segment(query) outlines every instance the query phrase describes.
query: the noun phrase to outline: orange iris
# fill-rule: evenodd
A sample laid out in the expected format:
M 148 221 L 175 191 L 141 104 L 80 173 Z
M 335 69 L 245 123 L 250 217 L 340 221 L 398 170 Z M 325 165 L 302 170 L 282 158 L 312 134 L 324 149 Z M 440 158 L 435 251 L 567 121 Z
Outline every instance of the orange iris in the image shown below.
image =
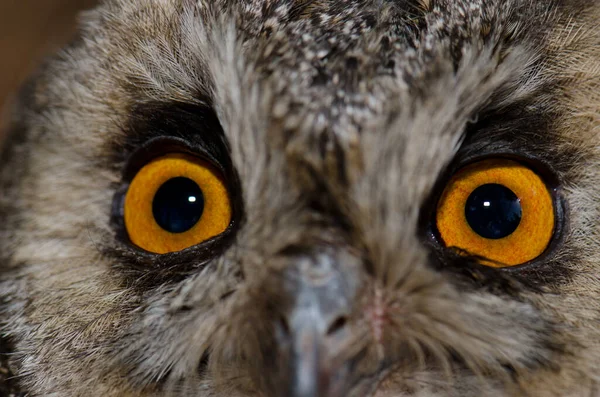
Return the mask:
M 170 154 L 153 160 L 142 168 L 133 179 L 125 196 L 124 211 L 124 221 L 131 242 L 147 251 L 159 254 L 179 251 L 207 240 L 225 231 L 231 222 L 231 205 L 227 189 L 219 172 L 207 162 L 194 157 L 182 154 Z M 189 195 L 178 197 L 186 193 L 185 189 L 181 192 L 173 188 L 182 179 L 186 187 L 192 186 L 198 197 Z M 160 194 L 161 199 L 158 205 L 158 214 L 163 221 L 157 220 L 157 206 L 156 199 Z M 173 231 L 164 225 L 173 222 Z M 176 179 L 175 185 L 167 183 Z M 169 211 L 177 216 L 175 221 Z M 180 199 L 189 200 L 190 205 Z M 160 216 L 165 213 L 166 218 Z M 166 208 L 163 212 L 161 206 Z M 181 224 L 185 226 L 183 231 Z
M 445 246 L 458 248 L 471 255 L 483 257 L 482 264 L 494 267 L 505 267 L 519 265 L 534 259 L 544 252 L 553 236 L 555 220 L 553 202 L 550 192 L 539 176 L 530 169 L 515 161 L 504 159 L 488 159 L 466 166 L 456 173 L 445 188 L 437 207 L 437 228 Z M 520 206 L 520 220 L 510 233 L 500 238 L 485 237 L 473 227 L 473 214 L 469 219 L 466 213 L 467 203 L 474 191 L 485 185 L 500 185 L 502 189 L 509 189 L 516 197 Z M 483 206 L 491 206 L 489 201 L 483 203 Z M 483 213 L 487 208 L 481 208 L 478 212 Z

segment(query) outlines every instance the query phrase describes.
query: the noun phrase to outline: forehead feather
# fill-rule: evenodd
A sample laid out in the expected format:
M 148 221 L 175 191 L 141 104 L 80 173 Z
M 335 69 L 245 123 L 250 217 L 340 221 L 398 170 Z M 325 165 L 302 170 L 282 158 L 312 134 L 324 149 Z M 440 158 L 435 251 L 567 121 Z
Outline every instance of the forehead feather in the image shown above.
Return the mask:
M 156 2 L 149 0 L 123 6 L 127 10 L 118 21 L 107 17 L 99 28 L 120 32 L 113 44 L 115 56 L 122 61 L 115 66 L 150 96 L 158 96 L 162 99 L 197 100 L 202 97 L 212 97 L 216 83 L 212 74 L 220 72 L 237 76 L 237 82 L 246 83 L 239 88 L 248 90 L 255 81 L 265 93 L 271 91 L 277 95 L 277 101 L 288 101 L 292 107 L 315 113 L 327 111 L 327 116 L 334 119 L 351 110 L 357 114 L 359 108 L 376 110 L 376 102 L 393 95 L 399 90 L 408 91 L 411 98 L 425 95 L 440 76 L 449 78 L 467 53 L 482 53 L 484 48 L 496 48 L 499 53 L 510 47 L 503 42 L 512 39 L 518 26 L 523 28 L 525 18 L 516 16 L 523 8 L 514 1 L 483 5 L 476 1 L 438 2 L 425 10 L 420 3 L 367 1 L 336 2 L 308 1 L 233 2 L 221 1 L 209 3 L 189 1 Z M 490 58 L 491 65 L 498 63 L 498 59 Z

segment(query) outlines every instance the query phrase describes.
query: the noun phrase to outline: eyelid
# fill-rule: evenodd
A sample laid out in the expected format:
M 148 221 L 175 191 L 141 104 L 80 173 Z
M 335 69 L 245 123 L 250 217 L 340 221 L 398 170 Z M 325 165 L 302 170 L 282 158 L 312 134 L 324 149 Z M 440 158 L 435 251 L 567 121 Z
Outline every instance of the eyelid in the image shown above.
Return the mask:
M 208 162 L 217 169 L 226 177 L 227 173 L 225 167 L 203 147 L 199 145 L 192 145 L 184 139 L 164 136 L 159 136 L 149 140 L 131 154 L 125 165 L 122 173 L 123 179 L 126 183 L 130 183 L 138 172 L 147 164 L 154 159 L 162 156 L 167 153 L 180 153 L 192 156 Z
M 222 241 L 232 241 L 229 236 L 236 232 L 241 225 L 244 217 L 241 187 L 238 175 L 228 156 L 220 161 L 204 146 L 192 144 L 185 139 L 166 136 L 160 136 L 151 139 L 135 150 L 128 158 L 122 170 L 122 183 L 115 188 L 110 216 L 110 224 L 115 233 L 116 241 L 124 245 L 127 249 L 149 257 L 156 255 L 139 249 L 130 241 L 124 221 L 124 207 L 126 194 L 133 179 L 144 166 L 152 161 L 169 153 L 178 153 L 196 158 L 201 161 L 207 162 L 219 172 L 228 188 L 230 195 L 232 214 L 230 225 L 217 240 Z M 206 246 L 214 246 L 213 242 L 208 241 Z M 182 253 L 176 252 L 167 255 L 182 255 Z M 223 244 L 219 242 L 215 244 L 220 248 Z

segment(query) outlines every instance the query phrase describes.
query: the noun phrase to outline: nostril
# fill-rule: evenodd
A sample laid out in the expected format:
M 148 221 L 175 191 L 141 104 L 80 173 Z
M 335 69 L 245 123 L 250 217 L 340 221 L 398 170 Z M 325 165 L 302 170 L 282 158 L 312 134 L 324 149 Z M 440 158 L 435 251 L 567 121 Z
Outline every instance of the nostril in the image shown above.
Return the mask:
M 336 333 L 345 327 L 348 321 L 347 317 L 345 316 L 340 316 L 333 322 L 327 330 L 326 336 L 330 336 Z
M 280 331 L 284 337 L 289 337 L 291 333 L 290 327 L 287 320 L 283 316 L 279 316 L 278 320 L 277 321 L 278 327 Z
M 204 352 L 198 363 L 198 373 L 202 375 L 203 375 L 207 372 L 208 368 L 209 360 L 209 354 L 208 352 Z
M 235 290 L 232 290 L 227 292 L 222 295 L 221 294 L 220 300 L 222 301 L 226 300 L 230 297 L 235 293 Z

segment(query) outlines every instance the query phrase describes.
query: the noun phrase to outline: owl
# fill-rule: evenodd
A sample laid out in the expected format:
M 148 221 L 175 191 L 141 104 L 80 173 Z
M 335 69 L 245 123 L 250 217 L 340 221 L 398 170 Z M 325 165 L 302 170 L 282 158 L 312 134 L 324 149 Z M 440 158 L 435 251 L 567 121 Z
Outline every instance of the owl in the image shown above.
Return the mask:
M 600 34 L 599 1 L 551 0 L 107 0 L 82 15 L 77 39 L 43 65 L 24 88 L 15 106 L 0 159 L 0 301 L 2 390 L 5 395 L 139 397 L 295 397 L 600 396 Z

